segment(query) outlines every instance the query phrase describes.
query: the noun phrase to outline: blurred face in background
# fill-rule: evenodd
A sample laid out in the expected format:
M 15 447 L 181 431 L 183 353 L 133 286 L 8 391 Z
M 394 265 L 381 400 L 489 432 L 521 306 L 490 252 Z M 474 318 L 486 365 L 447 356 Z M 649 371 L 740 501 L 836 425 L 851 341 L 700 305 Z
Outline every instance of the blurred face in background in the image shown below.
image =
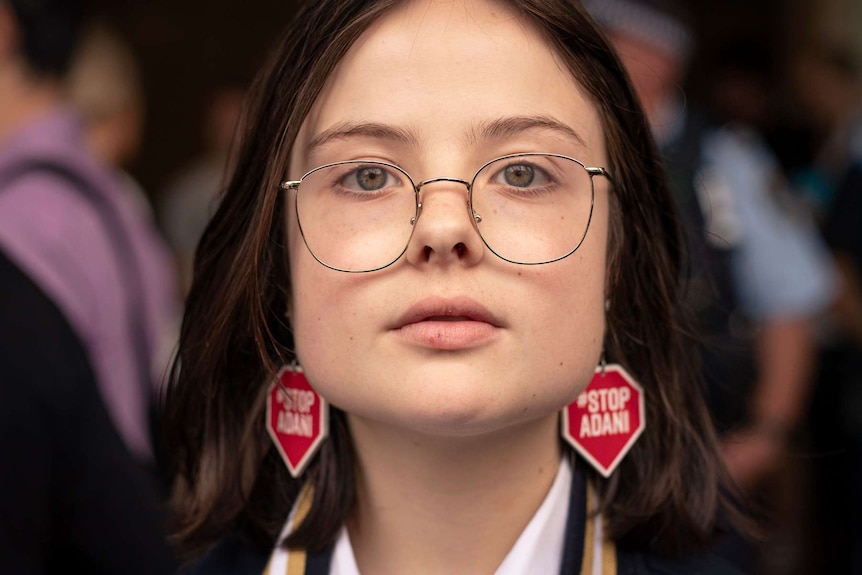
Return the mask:
M 658 116 L 679 88 L 683 73 L 684 63 L 681 57 L 640 38 L 620 32 L 611 31 L 609 37 L 629 76 L 651 124 L 659 120 Z
M 421 187 L 421 212 L 404 255 L 385 270 L 353 274 L 328 269 L 314 259 L 304 243 L 294 211 L 293 196 L 288 196 L 287 220 L 292 287 L 291 316 L 298 357 L 314 387 L 335 406 L 365 420 L 440 436 L 464 436 L 486 433 L 523 422 L 554 416 L 586 386 L 598 361 L 603 342 L 608 201 L 608 182 L 597 176 L 592 220 L 582 246 L 566 259 L 543 265 L 518 265 L 501 260 L 485 247 L 469 209 L 465 184 L 438 180 Z M 296 179 L 317 166 L 347 160 L 374 160 L 393 164 L 409 173 L 414 182 L 442 176 L 470 181 L 475 171 L 487 161 L 512 153 L 547 152 L 575 157 L 589 167 L 608 163 L 598 112 L 537 30 L 527 21 L 497 2 L 405 2 L 382 17 L 356 42 L 334 72 L 305 121 L 293 149 L 288 177 Z

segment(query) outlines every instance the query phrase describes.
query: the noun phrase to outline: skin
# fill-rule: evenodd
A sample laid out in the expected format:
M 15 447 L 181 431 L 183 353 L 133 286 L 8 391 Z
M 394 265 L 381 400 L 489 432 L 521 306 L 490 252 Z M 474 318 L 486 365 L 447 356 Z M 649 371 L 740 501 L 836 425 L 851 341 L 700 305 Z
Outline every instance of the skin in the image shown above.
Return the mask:
M 464 185 L 437 181 L 422 189 L 422 209 L 405 256 L 387 269 L 367 274 L 350 274 L 329 270 L 312 259 L 299 233 L 290 201 L 287 215 L 293 296 L 291 307 L 297 354 L 312 385 L 334 405 L 347 412 L 359 462 L 358 509 L 347 525 L 360 571 L 376 573 L 491 573 L 497 568 L 547 493 L 560 461 L 558 412 L 585 388 L 599 359 L 603 340 L 608 206 L 608 182 L 596 177 L 596 203 L 588 235 L 578 251 L 558 263 L 522 267 L 497 258 L 483 244 L 469 215 Z M 304 124 L 292 153 L 289 176 L 295 180 L 309 169 L 328 162 L 361 158 L 388 161 L 407 169 L 415 181 L 444 176 L 468 179 L 484 161 L 512 152 L 552 152 L 570 155 L 592 167 L 608 164 L 598 113 L 536 30 L 500 5 L 476 0 L 408 2 L 391 11 L 366 32 L 340 63 Z M 455 321 L 400 327 L 400 318 L 419 301 L 456 306 L 464 297 L 480 304 L 492 314 L 493 322 Z M 336 138 L 310 151 L 307 146 L 315 137 L 345 124 L 381 124 L 410 135 L 410 143 L 364 134 Z M 489 137 L 482 129 L 503 118 L 549 117 L 577 132 L 579 139 L 560 130 L 523 126 L 506 137 Z
M 144 116 L 142 106 L 136 102 L 130 102 L 118 109 L 111 111 L 109 115 L 98 119 L 88 125 L 86 135 L 87 142 L 93 152 L 108 165 L 122 168 L 130 164 L 138 154 L 144 122 Z

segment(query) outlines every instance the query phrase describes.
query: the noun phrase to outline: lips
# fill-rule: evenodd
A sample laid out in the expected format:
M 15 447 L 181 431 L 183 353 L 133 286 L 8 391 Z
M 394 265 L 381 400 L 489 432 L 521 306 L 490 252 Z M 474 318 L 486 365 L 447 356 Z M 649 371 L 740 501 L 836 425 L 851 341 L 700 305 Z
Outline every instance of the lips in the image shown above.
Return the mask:
M 456 298 L 430 298 L 422 300 L 409 308 L 397 321 L 393 327 L 393 332 L 404 341 L 412 345 L 439 351 L 461 351 L 480 347 L 494 340 L 504 326 L 502 321 L 476 301 L 466 297 Z
M 481 322 L 496 327 L 503 327 L 502 322 L 483 306 L 471 298 L 465 297 L 448 298 L 432 297 L 420 301 L 413 305 L 401 316 L 393 327 L 398 329 L 408 325 L 428 321 L 450 322 L 465 321 Z

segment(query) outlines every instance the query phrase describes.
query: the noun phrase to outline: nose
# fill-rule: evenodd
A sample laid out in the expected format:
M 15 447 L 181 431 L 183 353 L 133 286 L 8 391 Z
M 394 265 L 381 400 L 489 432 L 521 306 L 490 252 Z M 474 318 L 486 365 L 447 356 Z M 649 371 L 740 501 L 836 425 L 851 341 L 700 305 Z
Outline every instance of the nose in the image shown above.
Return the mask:
M 422 266 L 432 264 L 447 266 L 459 263 L 466 266 L 474 265 L 480 261 L 484 253 L 484 245 L 476 227 L 476 221 L 469 204 L 469 195 L 470 183 L 462 179 L 450 178 L 436 178 L 420 182 L 416 187 L 419 194 L 420 204 L 419 214 L 415 220 L 413 233 L 406 254 L 407 261 L 413 265 Z

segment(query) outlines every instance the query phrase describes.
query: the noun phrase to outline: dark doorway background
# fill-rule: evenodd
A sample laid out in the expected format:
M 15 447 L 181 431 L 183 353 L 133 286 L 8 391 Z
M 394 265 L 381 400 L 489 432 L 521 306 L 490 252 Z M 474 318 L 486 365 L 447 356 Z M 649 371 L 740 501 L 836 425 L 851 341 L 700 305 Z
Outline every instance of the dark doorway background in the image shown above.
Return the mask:
M 91 0 L 95 15 L 115 27 L 129 42 L 140 65 L 147 106 L 147 119 L 142 152 L 131 170 L 151 196 L 156 196 L 168 177 L 201 150 L 203 112 L 212 90 L 225 85 L 246 86 L 295 9 L 295 2 L 285 0 L 215 1 L 193 0 Z

